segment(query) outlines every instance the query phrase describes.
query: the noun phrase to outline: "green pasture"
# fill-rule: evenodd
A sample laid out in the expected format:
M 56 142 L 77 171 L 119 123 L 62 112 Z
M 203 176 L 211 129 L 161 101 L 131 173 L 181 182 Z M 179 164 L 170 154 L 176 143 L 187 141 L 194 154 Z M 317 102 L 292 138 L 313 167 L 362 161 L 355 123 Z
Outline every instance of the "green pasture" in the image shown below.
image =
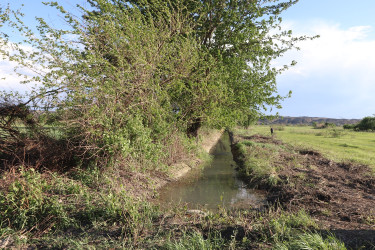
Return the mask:
M 279 126 L 273 126 L 274 130 L 274 137 L 299 148 L 316 150 L 329 159 L 340 162 L 350 162 L 368 165 L 372 168 L 375 174 L 375 132 L 357 132 L 343 129 L 342 127 L 338 127 L 322 129 L 315 129 L 310 126 Z M 270 136 L 270 125 L 257 125 L 251 127 L 248 129 L 236 129 L 236 134 L 249 136 L 254 134 L 258 134 Z

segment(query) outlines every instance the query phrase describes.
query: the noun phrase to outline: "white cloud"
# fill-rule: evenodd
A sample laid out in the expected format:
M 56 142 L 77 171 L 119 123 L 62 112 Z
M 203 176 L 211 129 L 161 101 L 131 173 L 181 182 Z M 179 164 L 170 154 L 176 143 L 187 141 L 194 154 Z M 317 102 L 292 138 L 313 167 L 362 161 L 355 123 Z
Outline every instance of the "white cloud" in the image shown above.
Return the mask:
M 342 28 L 340 24 L 321 21 L 315 21 L 307 24 L 288 22 L 285 27 L 293 30 L 296 36 L 303 35 L 320 35 L 320 38 L 310 41 L 304 41 L 299 44 L 300 51 L 290 51 L 280 60 L 275 63 L 284 64 L 293 60 L 297 60 L 298 64 L 279 77 L 279 86 L 280 90 L 291 89 L 297 89 L 299 94 L 307 96 L 311 93 L 317 94 L 316 101 L 322 101 L 334 111 L 336 106 L 338 113 L 347 102 L 346 110 L 355 109 L 362 112 L 364 106 L 375 107 L 375 100 L 372 95 L 375 91 L 375 39 L 371 36 L 374 28 L 370 26 L 358 26 L 347 28 Z M 332 100 L 318 100 L 319 95 L 324 96 Z M 343 117 L 346 115 L 337 113 L 330 116 Z M 301 103 L 296 105 L 302 106 L 305 104 Z M 306 103 L 305 106 L 313 104 Z
M 309 25 L 309 29 L 303 29 L 297 25 L 294 26 L 289 24 L 295 32 L 296 36 L 305 34 L 312 35 L 320 35 L 320 38 L 310 41 L 301 42 L 299 46 L 302 50 L 290 52 L 286 55 L 286 58 L 294 58 L 300 63 L 288 73 L 298 73 L 304 76 L 308 76 L 315 73 L 322 74 L 328 73 L 332 75 L 332 71 L 353 75 L 351 74 L 360 69 L 360 73 L 367 72 L 367 69 L 373 69 L 375 65 L 375 40 L 367 39 L 372 28 L 369 26 L 359 26 L 346 29 L 341 29 L 339 24 L 331 24 L 321 22 Z
M 22 92 L 26 91 L 30 91 L 35 84 L 29 83 L 31 84 L 21 84 L 20 82 L 26 79 L 26 77 L 18 76 L 14 70 L 18 65 L 16 62 L 10 61 L 3 57 L 1 62 L 0 60 L 0 91 L 18 91 Z M 18 69 L 18 72 L 29 76 L 33 76 L 36 74 L 30 69 L 22 67 Z M 18 46 L 27 53 L 31 53 L 34 49 L 32 47 L 25 45 Z M 15 50 L 12 48 L 13 44 L 11 44 L 8 46 L 3 45 L 3 49 L 8 51 L 12 54 Z M 37 68 L 36 65 L 32 65 L 35 67 Z
M 4 90 L 8 91 L 12 90 L 13 91 L 24 91 L 30 89 L 25 85 L 20 83 L 23 79 L 15 74 L 13 70 L 16 65 L 17 64 L 12 62 L 6 61 L 2 61 L 4 62 L 0 62 L 0 73 L 1 77 L 0 82 L 0 90 Z

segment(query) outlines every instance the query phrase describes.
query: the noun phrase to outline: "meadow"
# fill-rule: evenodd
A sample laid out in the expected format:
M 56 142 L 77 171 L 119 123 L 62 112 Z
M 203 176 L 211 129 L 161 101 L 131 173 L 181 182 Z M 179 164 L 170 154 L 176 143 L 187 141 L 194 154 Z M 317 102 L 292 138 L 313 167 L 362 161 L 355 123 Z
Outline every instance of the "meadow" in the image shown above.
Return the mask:
M 275 138 L 299 148 L 303 148 L 317 151 L 327 158 L 337 162 L 347 162 L 368 165 L 373 171 L 375 174 L 375 133 L 369 132 L 360 132 L 348 130 L 344 130 L 342 127 L 338 127 L 322 129 L 315 129 L 310 126 L 282 126 L 279 125 L 273 126 L 274 130 L 274 138 Z M 270 125 L 257 125 L 247 129 L 236 128 L 236 133 L 250 136 L 256 134 L 270 136 Z

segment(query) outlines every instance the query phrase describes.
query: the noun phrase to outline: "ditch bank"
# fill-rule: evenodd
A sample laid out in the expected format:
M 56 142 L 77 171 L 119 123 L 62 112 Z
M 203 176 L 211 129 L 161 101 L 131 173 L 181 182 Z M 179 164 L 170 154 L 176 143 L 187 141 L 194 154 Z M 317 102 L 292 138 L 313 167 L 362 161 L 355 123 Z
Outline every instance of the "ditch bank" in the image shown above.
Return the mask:
M 152 201 L 158 198 L 159 190 L 167 184 L 179 180 L 193 169 L 199 167 L 204 163 L 204 159 L 199 158 L 195 155 L 186 155 L 183 159 L 176 163 L 167 167 L 167 171 L 156 170 L 147 172 L 137 171 L 132 171 L 121 168 L 111 170 L 110 176 L 114 186 L 119 188 L 117 188 L 118 193 L 125 187 L 128 194 L 133 197 L 137 198 L 139 200 L 147 200 Z M 213 147 L 214 147 L 221 137 L 225 130 L 205 130 L 199 132 L 197 140 L 197 146 L 203 150 L 202 157 L 204 158 L 206 154 L 208 160 L 208 154 Z
M 330 232 L 345 243 L 347 247 L 356 249 L 362 247 L 369 249 L 375 247 L 375 178 L 370 175 L 370 170 L 367 166 L 350 163 L 341 163 L 332 161 L 324 157 L 317 151 L 294 148 L 273 137 L 269 137 L 257 135 L 250 136 L 232 135 L 232 149 L 235 160 L 239 166 L 239 171 L 244 180 L 248 185 L 267 190 L 267 199 L 270 205 L 279 206 L 286 210 L 294 212 L 303 209 L 316 220 L 323 232 Z
M 204 152 L 208 154 L 214 147 L 218 142 L 222 136 L 224 132 L 224 130 L 213 130 L 209 131 L 203 131 L 205 132 L 200 131 L 198 137 L 198 144 L 202 149 Z M 185 162 L 178 163 L 171 166 L 170 167 L 170 178 L 173 180 L 177 180 L 186 175 L 189 171 L 203 163 L 203 159 L 196 158 L 195 159 Z

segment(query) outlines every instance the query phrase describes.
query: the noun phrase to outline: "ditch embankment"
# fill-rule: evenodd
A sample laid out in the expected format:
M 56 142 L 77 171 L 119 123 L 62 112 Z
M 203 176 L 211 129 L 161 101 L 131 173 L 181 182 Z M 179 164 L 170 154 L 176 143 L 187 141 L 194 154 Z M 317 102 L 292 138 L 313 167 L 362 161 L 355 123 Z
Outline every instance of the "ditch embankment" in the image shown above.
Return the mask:
M 367 166 L 345 162 L 335 162 L 324 157 L 318 151 L 295 148 L 273 137 L 257 135 L 248 136 L 240 135 L 234 135 L 232 148 L 235 159 L 240 167 L 239 173 L 248 185 L 262 189 L 266 189 L 268 193 L 267 198 L 269 203 L 279 206 L 288 211 L 295 212 L 303 209 L 317 222 L 323 231 L 329 231 L 345 243 L 347 247 L 356 249 L 360 247 L 371 248 L 375 247 L 375 178 L 369 174 L 371 170 Z

